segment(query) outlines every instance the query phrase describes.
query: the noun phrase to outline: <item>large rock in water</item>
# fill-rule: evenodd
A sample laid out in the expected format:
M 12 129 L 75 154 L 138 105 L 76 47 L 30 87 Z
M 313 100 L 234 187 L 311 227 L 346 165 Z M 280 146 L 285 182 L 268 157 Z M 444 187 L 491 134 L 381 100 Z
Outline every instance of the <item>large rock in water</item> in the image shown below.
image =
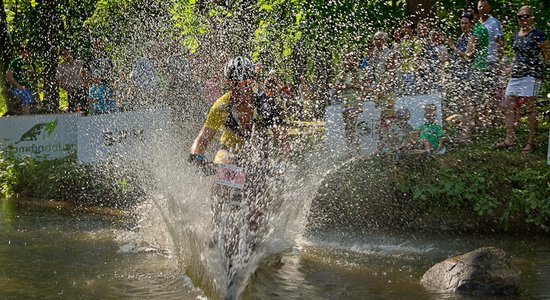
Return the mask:
M 457 256 L 447 259 L 435 265 L 426 272 L 422 277 L 421 282 L 426 288 L 440 292 L 451 292 L 463 294 L 480 295 L 511 295 L 516 294 L 520 279 L 520 272 L 512 266 L 511 259 L 503 250 L 493 247 L 483 247 L 476 250 Z

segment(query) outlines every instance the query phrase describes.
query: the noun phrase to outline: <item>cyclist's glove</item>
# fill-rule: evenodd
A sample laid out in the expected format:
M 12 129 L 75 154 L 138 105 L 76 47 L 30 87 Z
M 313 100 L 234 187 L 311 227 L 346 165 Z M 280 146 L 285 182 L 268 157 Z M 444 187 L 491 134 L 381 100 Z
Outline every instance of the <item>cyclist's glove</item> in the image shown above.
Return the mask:
M 188 158 L 188 162 L 196 166 L 202 172 L 207 176 L 209 176 L 215 174 L 215 169 L 212 163 L 209 163 L 204 155 L 205 154 L 190 154 Z
M 206 158 L 204 154 L 190 154 L 188 158 L 188 162 L 196 166 L 204 166 L 207 162 Z

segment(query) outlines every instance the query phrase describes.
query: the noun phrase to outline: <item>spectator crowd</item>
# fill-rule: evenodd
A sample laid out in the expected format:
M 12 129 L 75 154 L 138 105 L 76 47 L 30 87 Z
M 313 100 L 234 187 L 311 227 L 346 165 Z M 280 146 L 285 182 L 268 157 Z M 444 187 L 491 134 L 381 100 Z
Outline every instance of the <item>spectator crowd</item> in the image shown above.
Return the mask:
M 345 51 L 337 74 L 330 88 L 330 99 L 319 101 L 316 92 L 321 88 L 310 83 L 307 76 L 300 76 L 295 85 L 283 84 L 280 76 L 272 69 L 265 76 L 261 64 L 257 65 L 257 91 L 276 98 L 289 119 L 301 120 L 320 116 L 314 111 L 329 104 L 341 104 L 349 145 L 356 146 L 356 120 L 361 111 L 361 103 L 367 101 L 374 102 L 382 114 L 380 126 L 381 134 L 380 152 L 404 150 L 416 139 L 424 150 L 444 154 L 442 127 L 434 119 L 435 108 L 428 104 L 425 109 L 426 124 L 416 129 L 408 127 L 409 110 L 395 108 L 395 100 L 403 96 L 434 94 L 441 95 L 441 107 L 445 122 L 443 127 L 454 134 L 446 139 L 453 142 L 468 143 L 472 135 L 491 126 L 506 125 L 506 134 L 503 141 L 493 146 L 498 149 L 511 148 L 515 143 L 515 132 L 521 105 L 526 105 L 529 134 L 523 154 L 531 153 L 536 147 L 537 109 L 536 103 L 542 81 L 544 67 L 550 60 L 548 41 L 544 33 L 535 27 L 535 11 L 529 6 L 520 7 L 516 17 L 520 29 L 509 40 L 505 40 L 501 22 L 491 15 L 491 3 L 487 0 L 479 0 L 476 5 L 463 11 L 455 24 L 462 33 L 456 38 L 447 38 L 445 33 L 435 28 L 428 19 L 415 22 L 409 18 L 403 19 L 392 32 L 377 31 L 361 51 Z M 162 97 L 161 86 L 170 88 L 175 94 L 183 89 L 197 87 L 179 87 L 183 81 L 171 76 L 161 76 L 164 69 L 174 70 L 186 63 L 176 54 L 166 60 L 167 67 L 152 62 L 154 57 L 143 56 L 136 59 L 128 73 L 116 72 L 101 39 L 97 38 L 92 41 L 92 55 L 84 61 L 74 57 L 74 53 L 68 48 L 62 49 L 56 77 L 59 87 L 67 93 L 67 112 L 87 114 L 104 114 L 154 105 L 157 97 Z M 10 64 L 6 75 L 14 97 L 18 99 L 21 114 L 41 113 L 36 87 L 37 74 L 31 60 L 31 45 L 21 45 L 17 56 Z M 223 94 L 224 87 L 219 81 L 220 74 L 207 74 L 203 83 L 202 96 L 207 104 Z M 513 52 L 513 59 L 509 63 L 503 51 L 505 43 L 509 43 Z M 162 78 L 168 80 L 161 85 Z

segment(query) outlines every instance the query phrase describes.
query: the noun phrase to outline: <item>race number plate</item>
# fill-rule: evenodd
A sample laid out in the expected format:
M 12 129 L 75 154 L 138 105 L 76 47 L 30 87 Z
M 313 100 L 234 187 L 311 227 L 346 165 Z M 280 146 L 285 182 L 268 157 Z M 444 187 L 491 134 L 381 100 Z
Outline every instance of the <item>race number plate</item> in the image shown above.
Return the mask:
M 216 177 L 216 183 L 222 185 L 231 187 L 243 190 L 246 178 L 243 168 L 232 164 L 219 164 L 218 167 Z

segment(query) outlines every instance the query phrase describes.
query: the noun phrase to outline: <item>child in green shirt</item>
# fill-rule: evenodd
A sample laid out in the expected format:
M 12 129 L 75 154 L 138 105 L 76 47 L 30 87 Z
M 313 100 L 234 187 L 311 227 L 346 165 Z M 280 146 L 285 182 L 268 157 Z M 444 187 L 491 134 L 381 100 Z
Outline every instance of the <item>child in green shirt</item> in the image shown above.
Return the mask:
M 425 115 L 426 123 L 425 123 L 419 127 L 419 139 L 422 143 L 425 151 L 430 153 L 434 151 L 439 154 L 444 154 L 443 140 L 444 134 L 441 125 L 437 124 L 435 119 L 436 115 L 436 107 L 434 104 L 430 104 L 425 107 Z

